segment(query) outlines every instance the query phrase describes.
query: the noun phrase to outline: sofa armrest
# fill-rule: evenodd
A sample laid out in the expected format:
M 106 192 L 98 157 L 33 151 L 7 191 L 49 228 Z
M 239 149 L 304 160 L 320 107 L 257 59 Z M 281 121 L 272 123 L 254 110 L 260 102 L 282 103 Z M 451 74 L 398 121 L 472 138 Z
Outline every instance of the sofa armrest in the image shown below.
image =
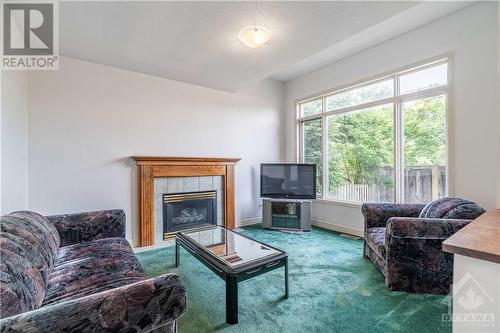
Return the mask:
M 166 274 L 161 276 L 84 297 L 55 304 L 0 320 L 0 332 L 25 332 L 29 333 L 56 332 L 111 332 L 120 331 L 149 332 L 170 324 L 182 315 L 186 308 L 186 290 L 179 278 L 176 274 Z
M 443 241 L 472 221 L 470 220 L 420 218 L 397 218 L 389 219 L 386 231 L 386 255 L 385 276 L 386 284 L 390 290 L 403 290 L 413 292 L 417 292 L 441 294 L 448 294 L 452 282 L 453 268 L 453 255 L 442 250 Z
M 423 218 L 412 218 L 396 217 L 394 218 L 390 218 L 387 224 L 386 237 L 388 241 L 395 238 L 429 239 L 437 239 L 444 240 L 448 238 L 473 220 L 449 219 Z
M 363 203 L 361 210 L 365 220 L 365 230 L 374 227 L 386 227 L 387 222 L 390 218 L 395 217 L 418 217 L 420 213 L 426 205 L 422 204 L 404 204 L 382 203 Z
M 126 219 L 124 211 L 119 209 L 107 210 L 87 212 L 51 216 L 47 216 L 48 220 L 53 223 L 57 230 L 61 239 L 61 247 L 83 242 L 105 238 L 114 237 L 125 237 L 125 223 Z

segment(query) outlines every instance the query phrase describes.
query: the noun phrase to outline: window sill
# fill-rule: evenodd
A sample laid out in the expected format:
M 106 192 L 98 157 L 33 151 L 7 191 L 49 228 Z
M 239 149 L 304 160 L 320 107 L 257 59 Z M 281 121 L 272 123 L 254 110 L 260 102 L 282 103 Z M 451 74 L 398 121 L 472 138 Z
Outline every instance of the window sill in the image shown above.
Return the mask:
M 345 201 L 334 199 L 319 198 L 314 201 L 323 204 L 338 205 L 356 208 L 361 208 L 362 204 L 363 203 L 357 202 Z

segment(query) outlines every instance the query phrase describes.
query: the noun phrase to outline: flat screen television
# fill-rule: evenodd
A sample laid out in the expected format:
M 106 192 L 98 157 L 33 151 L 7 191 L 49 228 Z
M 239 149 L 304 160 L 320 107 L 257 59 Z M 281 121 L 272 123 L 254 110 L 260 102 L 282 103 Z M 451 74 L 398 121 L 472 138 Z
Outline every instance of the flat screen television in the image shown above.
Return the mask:
M 283 164 L 261 164 L 260 183 L 260 187 L 261 197 L 274 198 L 307 199 L 316 199 L 316 164 Z

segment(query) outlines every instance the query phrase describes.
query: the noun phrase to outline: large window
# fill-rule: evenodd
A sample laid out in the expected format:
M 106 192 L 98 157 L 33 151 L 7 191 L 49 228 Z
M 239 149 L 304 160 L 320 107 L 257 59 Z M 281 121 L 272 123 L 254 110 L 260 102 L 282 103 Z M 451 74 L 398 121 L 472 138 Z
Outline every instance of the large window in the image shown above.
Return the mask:
M 447 125 L 448 67 L 447 58 L 438 61 L 383 77 L 317 97 L 298 103 L 298 121 L 301 139 L 299 148 L 301 161 L 318 165 L 317 188 L 321 198 L 352 202 L 392 202 L 423 203 L 445 196 L 447 192 Z

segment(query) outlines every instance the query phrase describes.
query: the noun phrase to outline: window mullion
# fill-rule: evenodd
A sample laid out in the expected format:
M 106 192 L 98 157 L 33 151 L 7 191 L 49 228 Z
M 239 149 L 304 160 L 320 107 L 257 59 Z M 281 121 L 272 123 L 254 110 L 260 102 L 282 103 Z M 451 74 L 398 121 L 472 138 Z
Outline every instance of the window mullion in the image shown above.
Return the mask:
M 298 133 L 299 139 L 298 137 L 299 148 L 298 161 L 299 163 L 303 163 L 304 161 L 304 142 L 303 127 L 303 123 L 304 122 L 300 121 L 298 123 L 299 131 L 298 129 Z
M 305 116 L 298 118 L 299 121 L 303 122 L 311 120 L 319 119 L 322 118 L 322 114 L 316 114 L 312 115 Z
M 327 118 L 325 115 L 326 99 L 326 95 L 322 99 L 322 153 L 323 175 L 323 179 L 322 184 L 323 182 L 322 195 L 324 199 L 327 193 L 329 177 L 328 172 L 328 129 Z
M 396 203 L 404 203 L 404 167 L 403 144 L 404 139 L 403 126 L 403 119 L 401 104 L 402 106 L 401 102 L 398 98 L 395 104 L 395 134 L 396 138 L 395 143 L 395 153 L 396 157 L 395 170 L 395 177 Z
M 395 97 L 389 97 L 391 98 L 386 98 L 366 103 L 354 105 L 354 106 L 345 107 L 338 109 L 325 111 L 325 115 L 329 115 L 340 114 L 364 109 L 378 106 L 387 104 L 393 102 L 394 98 Z
M 444 95 L 448 93 L 448 88 L 445 84 L 445 86 L 436 87 L 423 90 L 415 92 L 404 94 L 398 96 L 402 103 L 403 102 L 407 102 L 416 100 L 440 95 Z
M 403 161 L 403 151 L 402 147 L 403 139 L 402 118 L 401 107 L 401 100 L 399 97 L 400 90 L 399 83 L 400 76 L 396 75 L 394 78 L 394 90 L 396 98 L 394 105 L 394 134 L 395 138 L 394 143 L 395 157 L 395 161 L 394 165 L 395 169 L 395 199 L 396 203 L 402 203 L 404 200 L 404 187 L 403 182 L 404 178 Z

